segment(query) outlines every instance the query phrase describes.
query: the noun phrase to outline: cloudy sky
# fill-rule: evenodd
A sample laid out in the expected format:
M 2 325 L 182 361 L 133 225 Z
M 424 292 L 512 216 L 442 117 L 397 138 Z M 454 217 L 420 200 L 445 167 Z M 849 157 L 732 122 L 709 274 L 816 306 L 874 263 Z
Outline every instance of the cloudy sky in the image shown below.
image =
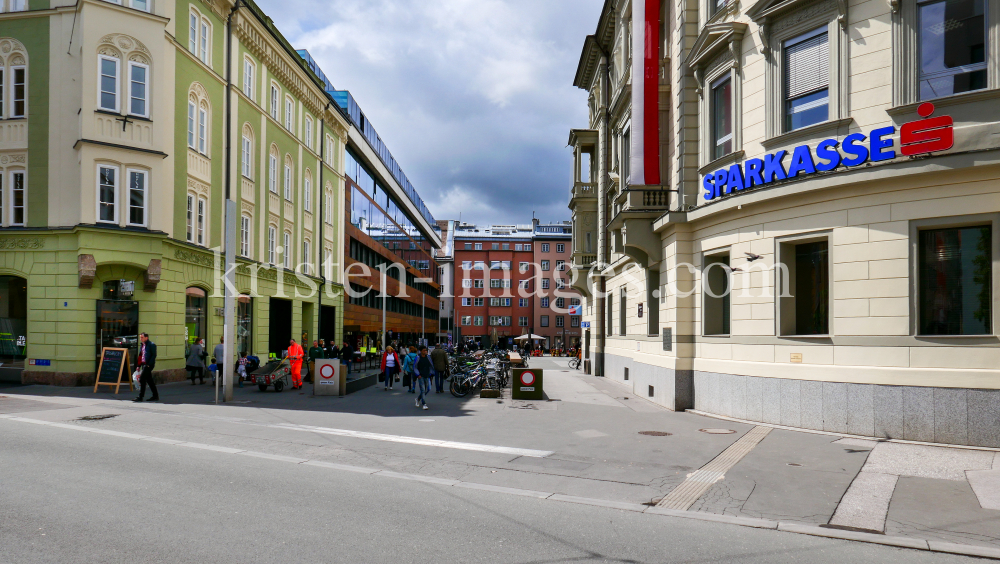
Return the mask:
M 568 192 L 571 175 L 571 151 L 565 146 L 570 128 L 587 126 L 586 93 L 571 86 L 585 36 L 594 32 L 603 0 L 257 0 L 294 47 L 308 49 L 338 89 L 349 89 L 437 219 L 459 219 L 481 223 L 529 223 L 533 212 L 544 221 L 569 219 Z

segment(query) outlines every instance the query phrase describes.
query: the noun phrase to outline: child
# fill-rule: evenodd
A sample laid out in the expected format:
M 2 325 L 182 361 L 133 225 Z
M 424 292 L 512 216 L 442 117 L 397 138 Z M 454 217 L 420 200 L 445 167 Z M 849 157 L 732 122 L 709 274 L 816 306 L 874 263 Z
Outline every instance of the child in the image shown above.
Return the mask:
M 237 373 L 239 377 L 238 383 L 238 387 L 242 388 L 243 386 L 244 379 L 247 378 L 247 374 L 246 367 L 249 361 L 247 357 L 247 353 L 245 351 L 240 353 L 240 359 L 238 360 Z
M 210 366 L 208 368 L 212 375 L 212 385 L 215 385 L 217 374 L 217 370 L 218 370 L 216 358 L 212 357 Z

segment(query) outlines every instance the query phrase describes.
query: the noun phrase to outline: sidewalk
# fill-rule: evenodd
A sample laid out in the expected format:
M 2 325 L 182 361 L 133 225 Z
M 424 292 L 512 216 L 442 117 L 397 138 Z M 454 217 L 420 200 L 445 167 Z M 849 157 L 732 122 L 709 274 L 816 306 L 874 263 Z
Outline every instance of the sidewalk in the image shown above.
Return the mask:
M 19 416 L 181 441 L 190 441 L 290 457 L 480 484 L 490 487 L 551 492 L 561 496 L 708 518 L 761 519 L 793 527 L 800 524 L 847 538 L 854 531 L 878 532 L 880 538 L 899 537 L 985 547 L 1000 556 L 1000 454 L 994 451 L 908 444 L 785 429 L 711 417 L 691 412 L 674 413 L 646 400 L 617 383 L 566 369 L 567 358 L 533 358 L 532 367 L 545 369 L 544 386 L 550 401 L 533 402 L 487 399 L 431 393 L 429 412 L 414 408 L 413 396 L 400 387 L 388 393 L 376 385 L 346 397 L 314 397 L 308 384 L 302 391 L 260 392 L 253 385 L 235 389 L 234 403 L 214 406 L 214 387 L 179 383 L 160 386 L 161 404 L 131 404 L 133 393 L 92 393 L 92 389 L 31 386 L 0 388 L 0 413 L 27 413 Z M 98 422 L 78 421 L 82 415 L 116 414 Z M 530 450 L 546 455 L 519 455 Z

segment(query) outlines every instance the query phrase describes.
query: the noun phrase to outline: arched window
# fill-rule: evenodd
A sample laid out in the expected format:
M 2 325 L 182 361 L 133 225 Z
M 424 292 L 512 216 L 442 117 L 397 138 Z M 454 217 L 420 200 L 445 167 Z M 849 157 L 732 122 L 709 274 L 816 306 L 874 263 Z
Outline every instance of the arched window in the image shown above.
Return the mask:
M 251 248 L 252 219 L 250 215 L 246 213 L 241 215 L 240 236 L 240 255 L 247 258 L 250 258 Z
M 327 183 L 325 191 L 324 214 L 324 221 L 328 224 L 333 224 L 333 192 L 331 183 Z
M 241 171 L 243 176 L 249 179 L 253 179 L 253 139 L 254 141 L 253 128 L 247 123 L 243 125 L 241 151 Z
M 293 190 L 292 183 L 292 161 L 290 155 L 286 154 L 284 168 L 284 198 L 287 200 L 292 201 Z
M 151 54 L 142 42 L 128 35 L 115 33 L 104 36 L 99 42 L 98 51 L 98 93 L 97 106 L 99 110 L 121 113 L 148 118 L 151 114 L 150 94 Z
M 192 7 L 189 14 L 188 31 L 189 35 L 188 40 L 189 51 L 205 64 L 211 66 L 211 37 L 212 25 L 209 19 L 201 14 L 198 10 Z
M 188 147 L 208 157 L 211 127 L 210 121 L 211 117 L 211 107 L 207 91 L 200 83 L 196 82 L 191 85 L 188 94 L 187 131 Z
M 304 178 L 303 203 L 303 207 L 305 211 L 310 212 L 312 211 L 311 206 L 312 178 L 311 173 L 307 168 Z
M 279 154 L 276 145 L 272 144 L 269 153 L 268 185 L 270 192 L 277 194 L 278 192 L 278 180 Z
M 0 38 L 0 81 L 0 118 L 23 118 L 27 116 L 27 96 L 27 50 L 20 42 L 12 38 Z M 10 102 L 6 101 L 9 92 Z

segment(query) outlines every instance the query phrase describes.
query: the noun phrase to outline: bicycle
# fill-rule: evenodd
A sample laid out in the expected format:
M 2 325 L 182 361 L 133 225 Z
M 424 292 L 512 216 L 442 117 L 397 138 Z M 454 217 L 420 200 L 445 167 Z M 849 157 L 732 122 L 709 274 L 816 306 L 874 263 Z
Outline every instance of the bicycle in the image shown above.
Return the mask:
M 573 357 L 569 362 L 569 368 L 573 370 L 579 370 L 581 365 L 581 359 L 578 357 Z

